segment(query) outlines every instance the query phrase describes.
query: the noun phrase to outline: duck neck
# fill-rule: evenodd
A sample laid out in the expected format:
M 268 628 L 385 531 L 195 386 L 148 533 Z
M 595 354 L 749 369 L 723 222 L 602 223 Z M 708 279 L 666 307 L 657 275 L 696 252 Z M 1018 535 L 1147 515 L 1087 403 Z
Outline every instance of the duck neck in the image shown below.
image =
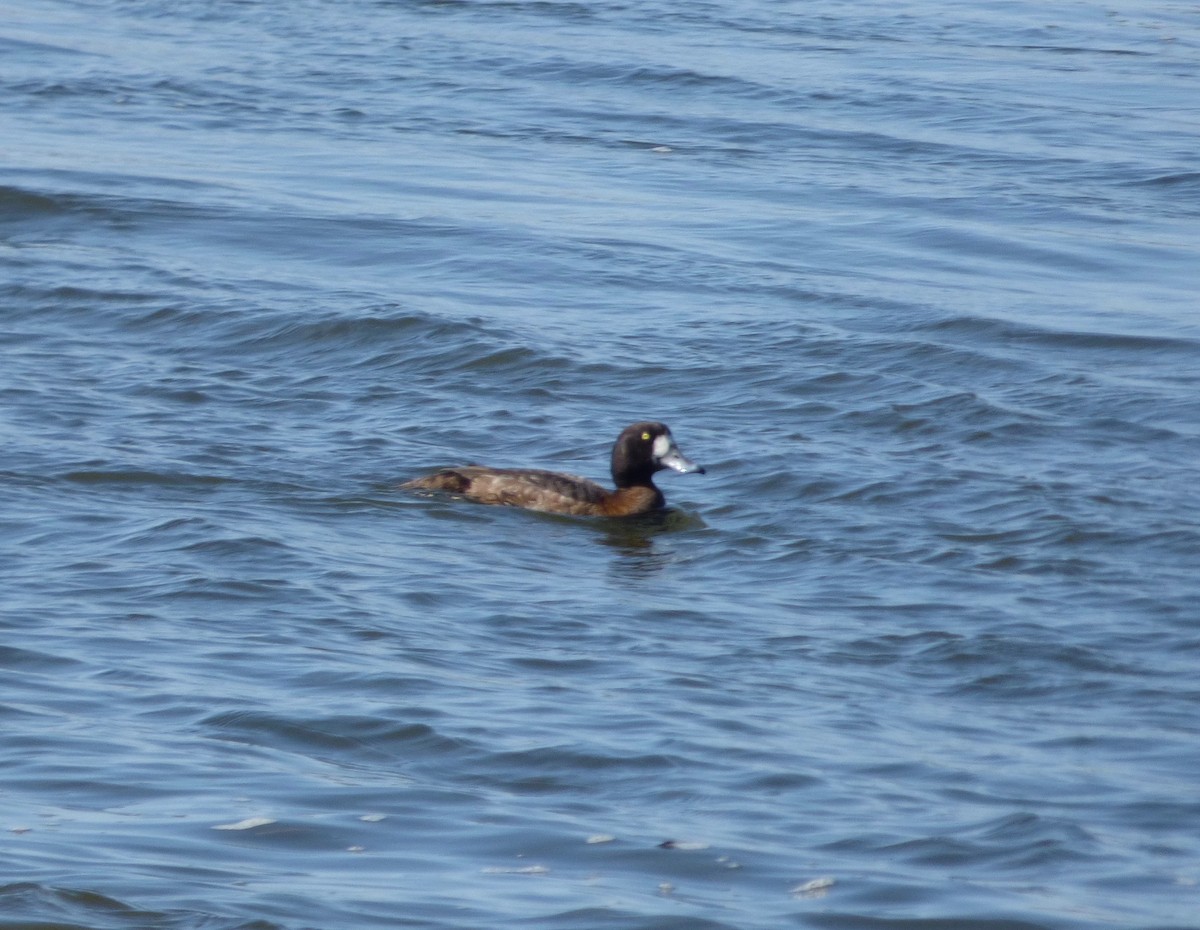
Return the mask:
M 657 490 L 653 480 L 653 471 L 649 469 L 627 469 L 619 471 L 613 469 L 612 476 L 615 487 L 619 490 L 630 488 L 645 487 Z

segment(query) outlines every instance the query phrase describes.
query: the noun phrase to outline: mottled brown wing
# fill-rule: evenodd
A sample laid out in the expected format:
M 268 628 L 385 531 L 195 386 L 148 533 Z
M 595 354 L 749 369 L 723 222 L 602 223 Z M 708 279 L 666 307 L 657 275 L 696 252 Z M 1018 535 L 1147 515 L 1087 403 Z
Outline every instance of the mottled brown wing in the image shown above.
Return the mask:
M 509 469 L 481 469 L 466 468 L 457 470 L 470 479 L 467 497 L 486 503 L 501 504 L 551 512 L 585 514 L 594 512 L 609 494 L 602 486 L 581 477 L 539 470 Z
M 460 494 L 472 500 L 487 504 L 515 506 L 542 511 L 582 515 L 596 515 L 610 493 L 598 484 L 582 477 L 540 470 L 524 469 L 496 469 L 479 466 L 467 466 L 444 470 L 406 482 L 402 487 L 443 491 Z

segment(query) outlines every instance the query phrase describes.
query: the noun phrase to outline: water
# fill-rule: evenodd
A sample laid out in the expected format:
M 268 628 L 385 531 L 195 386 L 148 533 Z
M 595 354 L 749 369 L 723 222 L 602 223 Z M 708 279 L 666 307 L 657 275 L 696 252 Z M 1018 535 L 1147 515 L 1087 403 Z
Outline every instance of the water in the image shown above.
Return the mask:
M 3 308 L 0 707 L 0 926 L 151 930 L 442 928 L 964 928 L 1200 928 L 1200 633 L 1200 323 L 1199 22 L 1194 4 L 733 2 L 51 2 L 7 4 L 0 33 L 0 290 Z M 550 467 L 601 478 L 618 429 L 644 417 L 664 420 L 708 476 L 664 476 L 669 513 L 626 523 L 576 520 L 407 495 L 395 484 L 424 470 L 467 461 Z

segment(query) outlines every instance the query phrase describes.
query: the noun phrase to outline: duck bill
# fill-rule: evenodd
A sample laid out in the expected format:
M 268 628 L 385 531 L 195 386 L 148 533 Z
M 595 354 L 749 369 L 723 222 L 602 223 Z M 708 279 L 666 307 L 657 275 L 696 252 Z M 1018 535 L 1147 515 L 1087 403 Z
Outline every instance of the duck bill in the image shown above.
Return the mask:
M 686 458 L 673 443 L 667 453 L 659 458 L 660 464 L 681 473 L 695 473 L 704 474 L 706 469 Z

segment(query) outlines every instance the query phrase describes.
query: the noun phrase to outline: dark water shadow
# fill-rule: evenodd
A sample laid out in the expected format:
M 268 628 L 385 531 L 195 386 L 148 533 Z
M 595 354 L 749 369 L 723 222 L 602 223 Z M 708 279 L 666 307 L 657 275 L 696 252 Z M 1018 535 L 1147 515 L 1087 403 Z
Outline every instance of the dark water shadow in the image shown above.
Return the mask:
M 626 578 L 643 578 L 655 575 L 676 560 L 677 554 L 674 548 L 664 545 L 665 538 L 683 531 L 703 529 L 706 525 L 702 518 L 695 514 L 672 508 L 633 517 L 596 521 L 598 541 L 614 550 L 618 557 L 611 567 L 615 573 Z
M 519 511 L 531 519 L 592 532 L 599 543 L 615 551 L 618 557 L 613 569 L 627 577 L 646 577 L 656 573 L 677 559 L 676 550 L 662 545 L 664 538 L 682 532 L 704 529 L 707 525 L 698 514 L 670 507 L 637 516 L 616 518 L 585 517 L 541 512 L 519 508 L 484 506 L 456 495 L 439 492 L 411 491 L 390 484 L 376 487 L 379 498 L 370 498 L 370 504 L 391 507 L 405 506 L 395 495 L 400 494 L 419 502 L 439 501 L 453 507 L 450 513 L 461 519 L 485 519 L 497 511 Z M 445 517 L 448 513 L 430 507 L 430 517 Z

